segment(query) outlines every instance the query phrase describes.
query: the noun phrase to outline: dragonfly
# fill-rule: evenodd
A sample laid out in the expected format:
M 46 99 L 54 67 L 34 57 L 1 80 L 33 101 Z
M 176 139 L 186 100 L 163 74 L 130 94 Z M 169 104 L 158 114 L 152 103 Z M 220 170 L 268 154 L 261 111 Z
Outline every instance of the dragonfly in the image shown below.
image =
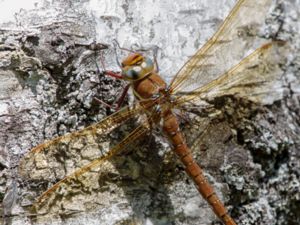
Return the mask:
M 282 71 L 279 65 L 283 60 L 282 54 L 285 42 L 279 41 L 269 41 L 248 55 L 250 45 L 255 35 L 251 36 L 250 31 L 257 32 L 264 22 L 267 12 L 270 7 L 272 0 L 239 0 L 216 32 L 179 70 L 168 85 L 166 83 L 156 70 L 154 60 L 140 52 L 130 53 L 120 64 L 121 72 L 106 71 L 106 74 L 129 82 L 128 87 L 132 88 L 136 100 L 131 106 L 125 106 L 99 122 L 81 130 L 58 137 L 34 147 L 29 153 L 24 156 L 20 165 L 20 169 L 22 176 L 30 180 L 40 180 L 40 176 L 51 177 L 53 173 L 64 176 L 63 178 L 39 196 L 33 205 L 34 210 L 42 209 L 44 205 L 52 206 L 55 198 L 63 199 L 64 193 L 68 191 L 70 184 L 89 188 L 89 179 L 99 179 L 100 170 L 104 169 L 107 161 L 118 155 L 124 154 L 124 150 L 128 148 L 156 127 L 160 127 L 163 133 L 167 138 L 174 151 L 184 166 L 186 172 L 194 182 L 198 191 L 211 207 L 218 218 L 226 225 L 235 225 L 236 223 L 208 181 L 199 163 L 195 160 L 185 139 L 185 134 L 181 129 L 176 110 L 187 111 L 197 105 L 205 106 L 204 102 L 219 96 L 237 96 L 248 99 L 253 102 L 258 103 L 264 102 L 266 97 L 270 94 L 275 81 L 279 78 Z M 136 126 L 127 136 L 105 153 L 97 155 L 91 160 L 81 160 L 79 164 L 70 166 L 73 170 L 59 167 L 55 160 L 63 162 L 57 152 L 62 151 L 69 157 L 78 158 L 79 152 L 84 151 L 88 156 L 89 148 L 96 148 L 103 149 L 102 144 L 106 142 L 100 135 L 108 134 L 125 123 L 137 117 L 140 118 Z M 36 168 L 45 169 L 45 173 L 36 177 L 33 172 Z M 47 163 L 51 157 L 53 163 Z

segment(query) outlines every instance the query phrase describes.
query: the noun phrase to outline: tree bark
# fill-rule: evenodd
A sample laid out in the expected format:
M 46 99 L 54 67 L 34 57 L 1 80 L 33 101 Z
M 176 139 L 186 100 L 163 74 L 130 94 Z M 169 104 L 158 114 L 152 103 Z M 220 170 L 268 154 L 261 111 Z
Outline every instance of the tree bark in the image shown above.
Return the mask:
M 34 156 L 31 161 L 25 155 L 39 144 L 70 132 L 74 132 L 96 123 L 112 113 L 113 109 L 98 104 L 92 99 L 96 97 L 111 104 L 126 83 L 102 75 L 101 59 L 108 70 L 118 70 L 112 45 L 114 38 L 125 48 L 136 47 L 152 48 L 155 44 L 160 47 L 159 62 L 161 72 L 168 82 L 184 62 L 210 37 L 233 6 L 235 2 L 214 0 L 200 3 L 196 0 L 184 4 L 179 0 L 164 3 L 158 0 L 152 2 L 124 1 L 57 1 L 41 1 L 31 9 L 17 11 L 13 19 L 2 19 L 0 29 L 0 211 L 3 216 L 0 220 L 3 224 L 56 224 L 164 224 L 211 224 L 218 220 L 186 175 L 184 169 L 164 138 L 154 130 L 124 152 L 105 162 L 80 178 L 69 181 L 34 212 L 30 207 L 42 192 L 71 172 L 83 166 L 109 150 L 139 122 L 132 119 L 120 128 L 91 138 L 72 140 Z M 261 34 L 264 38 L 285 40 L 291 48 L 286 62 L 282 62 L 283 73 L 279 88 L 283 90 L 281 97 L 267 105 L 258 105 L 246 99 L 233 96 L 220 96 L 208 102 L 215 111 L 196 111 L 191 119 L 189 114 L 186 122 L 182 121 L 182 127 L 195 158 L 203 167 L 207 178 L 229 209 L 230 215 L 240 224 L 265 224 L 288 225 L 299 224 L 300 196 L 300 160 L 299 150 L 300 146 L 300 38 L 299 1 L 287 0 L 274 3 L 269 18 L 269 23 Z M 131 96 L 128 96 L 126 104 L 131 104 Z M 21 164 L 27 160 L 26 169 Z M 67 151 L 72 144 L 72 151 Z M 122 51 L 117 56 L 122 57 Z

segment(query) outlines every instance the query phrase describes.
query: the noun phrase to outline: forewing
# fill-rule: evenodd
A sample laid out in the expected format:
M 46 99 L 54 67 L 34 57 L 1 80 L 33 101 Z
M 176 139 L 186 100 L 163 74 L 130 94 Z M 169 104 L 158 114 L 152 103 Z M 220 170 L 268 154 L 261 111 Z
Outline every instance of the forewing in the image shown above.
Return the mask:
M 211 39 L 207 41 L 205 45 L 182 67 L 171 82 L 171 92 L 175 93 L 191 91 L 204 85 L 215 79 L 226 72 L 234 65 L 243 59 L 249 49 L 249 43 L 253 44 L 254 39 L 262 23 L 264 22 L 266 14 L 272 0 L 261 0 L 257 1 L 249 0 L 239 0 L 228 16 L 224 21 L 218 30 Z
M 41 195 L 34 205 L 34 210 L 39 213 L 43 213 L 43 211 L 61 212 L 73 208 L 72 204 L 75 204 L 75 208 L 78 208 L 79 203 L 81 209 L 86 204 L 105 204 L 104 200 L 97 195 L 106 190 L 106 188 L 101 186 L 102 183 L 105 187 L 105 182 L 102 178 L 106 176 L 114 170 L 114 169 L 109 160 L 113 157 L 119 155 L 127 148 L 132 145 L 135 141 L 141 137 L 150 130 L 147 122 L 144 122 L 140 125 L 125 138 L 111 149 L 108 153 L 94 160 L 88 164 L 77 170 L 57 183 Z
M 212 81 L 208 84 L 193 91 L 187 93 L 177 98 L 177 104 L 180 105 L 186 102 L 197 102 L 206 99 L 211 99 L 218 96 L 229 95 L 237 95 L 240 97 L 244 97 L 254 102 L 269 103 L 280 98 L 282 94 L 282 88 L 280 85 L 280 80 L 283 73 L 280 65 L 285 63 L 286 58 L 286 54 L 288 51 L 288 46 L 286 46 L 284 42 L 279 41 L 266 44 L 252 53 L 238 64 L 218 78 Z
M 60 179 L 76 169 L 79 168 L 94 159 L 101 156 L 107 149 L 109 142 L 106 135 L 107 135 L 114 129 L 131 118 L 143 112 L 144 110 L 141 106 L 137 105 L 132 109 L 125 107 L 119 111 L 107 117 L 101 121 L 82 130 L 62 136 L 46 142 L 32 149 L 21 161 L 19 170 L 22 176 L 28 180 L 34 180 L 41 181 L 45 179 L 49 180 L 51 179 L 55 180 Z

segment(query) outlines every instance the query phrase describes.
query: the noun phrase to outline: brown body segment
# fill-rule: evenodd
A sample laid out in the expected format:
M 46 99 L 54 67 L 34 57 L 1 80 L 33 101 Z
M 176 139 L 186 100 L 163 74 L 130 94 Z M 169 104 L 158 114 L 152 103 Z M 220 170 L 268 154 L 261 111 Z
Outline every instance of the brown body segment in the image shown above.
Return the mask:
M 159 93 L 161 89 L 162 90 L 165 89 L 167 86 L 164 80 L 156 73 L 151 73 L 151 74 L 146 77 L 146 78 L 139 80 L 133 82 L 133 89 L 135 94 L 138 99 L 148 99 L 152 97 L 154 95 Z
M 190 150 L 186 144 L 183 136 L 179 128 L 176 116 L 170 111 L 170 112 L 164 119 L 163 125 L 163 129 L 172 144 L 173 144 L 175 152 L 185 166 L 185 169 L 187 173 L 193 180 L 198 190 L 205 200 L 210 204 L 214 211 L 217 216 L 227 225 L 237 225 L 234 221 L 229 215 L 225 207 L 219 199 L 214 191 L 213 187 L 210 185 L 205 177 L 201 168 L 194 160 L 190 151 Z
M 163 125 L 162 129 L 167 136 L 170 142 L 173 146 L 175 152 L 185 166 L 185 169 L 187 173 L 193 180 L 198 190 L 203 197 L 210 205 L 217 216 L 222 220 L 225 225 L 237 225 L 234 221 L 229 215 L 225 207 L 218 197 L 214 191 L 213 187 L 210 185 L 205 177 L 201 168 L 198 164 L 193 158 L 191 152 L 186 143 L 183 135 L 179 127 L 179 123 L 171 108 L 169 109 L 165 109 L 161 113 L 163 121 Z M 136 96 L 140 99 L 148 100 L 149 101 L 153 101 L 152 96 L 159 94 L 163 94 L 162 91 L 166 88 L 166 84 L 162 78 L 156 73 L 153 73 L 148 76 L 140 80 L 133 82 L 133 88 Z

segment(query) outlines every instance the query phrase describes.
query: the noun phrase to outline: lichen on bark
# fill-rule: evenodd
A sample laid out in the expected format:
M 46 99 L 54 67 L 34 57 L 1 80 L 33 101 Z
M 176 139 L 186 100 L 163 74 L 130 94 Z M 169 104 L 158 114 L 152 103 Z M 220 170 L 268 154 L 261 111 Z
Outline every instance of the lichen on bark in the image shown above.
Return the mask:
M 140 3 L 136 1 L 99 2 L 93 6 L 94 1 L 52 1 L 44 1 L 34 9 L 21 11 L 16 14 L 16 21 L 1 24 L 0 41 L 0 199 L 3 224 L 57 224 L 67 223 L 74 224 L 211 224 L 217 220 L 184 172 L 183 168 L 170 149 L 163 137 L 154 131 L 136 144 L 127 152 L 118 156 L 77 180 L 71 182 L 50 198 L 47 205 L 39 211 L 40 215 L 32 215 L 29 207 L 40 194 L 71 171 L 79 167 L 105 152 L 126 134 L 137 121 L 132 121 L 130 125 L 124 126 L 117 132 L 110 132 L 93 140 L 79 139 L 71 143 L 73 152 L 68 152 L 68 145 L 63 145 L 49 153 L 42 154 L 24 174 L 20 165 L 21 160 L 28 151 L 39 144 L 69 132 L 73 132 L 93 124 L 112 113 L 110 109 L 97 104 L 92 98 L 97 97 L 111 104 L 125 83 L 103 76 L 97 67 L 101 67 L 101 51 L 92 49 L 93 41 L 111 46 L 114 38 L 118 39 L 122 46 L 129 47 L 158 45 L 161 49 L 159 57 L 161 70 L 168 80 L 192 52 L 202 45 L 233 5 L 233 1 L 220 7 L 218 1 L 201 2 L 193 1 L 193 6 L 174 1 L 163 3 L 155 1 L 141 13 Z M 185 121 L 183 115 L 182 127 L 193 150 L 193 154 L 203 167 L 210 182 L 214 184 L 216 191 L 230 208 L 231 215 L 241 224 L 275 224 L 282 225 L 299 224 L 300 183 L 299 179 L 300 95 L 300 61 L 299 57 L 300 45 L 299 1 L 278 1 L 274 6 L 263 36 L 286 40 L 291 47 L 287 62 L 281 65 L 284 72 L 281 81 L 283 95 L 270 105 L 258 105 L 245 99 L 234 96 L 219 96 L 208 102 L 211 106 L 204 110 L 195 110 L 192 119 Z M 105 63 L 109 69 L 117 69 L 113 50 L 103 51 Z

